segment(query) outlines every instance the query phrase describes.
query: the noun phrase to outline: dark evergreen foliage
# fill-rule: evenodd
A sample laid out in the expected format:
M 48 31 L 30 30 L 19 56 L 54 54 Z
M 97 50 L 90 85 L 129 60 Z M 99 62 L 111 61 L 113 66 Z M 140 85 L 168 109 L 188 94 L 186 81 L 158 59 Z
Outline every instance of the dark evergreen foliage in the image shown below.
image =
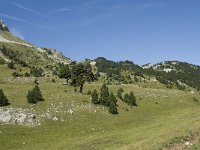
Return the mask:
M 129 105 L 133 106 L 137 106 L 136 102 L 136 98 L 131 90 L 129 97 Z
M 43 101 L 44 99 L 43 100 L 42 95 L 38 85 L 36 84 L 34 88 L 30 91 L 28 91 L 27 99 L 29 103 L 37 103 L 39 101 Z
M 2 47 L 4 48 L 0 48 L 0 51 L 6 56 L 10 59 L 17 64 L 20 64 L 24 67 L 28 67 L 28 65 L 25 61 L 21 60 L 21 55 L 19 51 L 14 51 L 9 49 L 4 46 Z
M 95 80 L 95 78 L 91 70 L 89 70 L 81 63 L 73 65 L 71 73 L 71 82 L 72 80 L 71 85 L 75 86 L 73 87 L 78 87 L 80 88 L 79 91 L 81 94 L 83 90 L 83 85 L 84 85 L 86 81 L 91 82 Z
M 101 88 L 99 102 L 101 105 L 109 106 L 110 105 L 109 96 L 109 90 L 105 83 L 104 83 Z
M 4 95 L 3 90 L 0 89 L 0 106 L 5 106 L 9 105 L 9 102 L 6 96 Z
M 44 72 L 42 68 L 38 68 L 33 66 L 31 69 L 30 74 L 35 77 L 43 77 L 43 72 Z
M 120 88 L 117 93 L 117 97 L 122 100 L 123 100 L 122 92 L 123 94 L 124 90 L 121 88 Z
M 62 65 L 60 68 L 58 76 L 60 77 L 58 78 L 62 78 L 67 79 L 67 84 L 71 76 L 71 71 L 69 67 L 69 65 Z
M 130 94 L 126 93 L 124 96 L 123 101 L 129 105 L 132 106 L 137 106 L 136 99 L 136 98 L 133 93 L 134 92 L 130 92 Z
M 24 75 L 22 73 L 14 72 L 12 74 L 13 77 L 22 77 Z
M 200 90 L 200 66 L 198 66 L 190 64 L 183 62 L 177 62 L 179 61 L 172 62 L 168 61 L 167 63 L 166 61 L 164 66 L 162 63 L 156 65 L 160 65 L 159 70 L 154 70 L 152 66 L 148 69 L 144 69 L 144 73 L 150 76 L 155 76 L 158 81 L 164 84 L 168 87 L 171 88 L 174 86 L 181 90 L 185 90 L 187 85 L 188 86 L 198 89 L 196 90 Z M 162 71 L 164 68 L 169 68 L 173 70 L 169 72 Z
M 111 114 L 118 114 L 118 111 L 115 103 L 113 102 L 111 102 L 108 109 Z
M 127 60 L 125 61 L 116 62 L 108 60 L 102 57 L 100 57 L 94 60 L 97 62 L 96 65 L 98 68 L 98 72 L 103 72 L 107 74 L 107 76 L 113 78 L 114 80 L 123 81 L 124 79 L 122 75 L 121 74 L 122 71 L 134 71 L 141 72 L 139 71 L 143 69 L 140 66 L 136 65 L 132 62 Z
M 92 103 L 95 104 L 99 104 L 98 94 L 96 90 L 96 89 L 92 92 L 91 97 L 92 95 Z
M 5 64 L 7 62 L 2 58 L 0 56 L 0 65 Z
M 14 62 L 12 61 L 8 63 L 8 68 L 13 69 L 15 69 L 14 64 Z
M 117 99 L 115 95 L 114 95 L 112 91 L 109 96 L 109 102 L 112 103 L 114 103 L 117 107 Z
M 88 89 L 87 95 L 91 95 L 93 93 L 89 90 Z

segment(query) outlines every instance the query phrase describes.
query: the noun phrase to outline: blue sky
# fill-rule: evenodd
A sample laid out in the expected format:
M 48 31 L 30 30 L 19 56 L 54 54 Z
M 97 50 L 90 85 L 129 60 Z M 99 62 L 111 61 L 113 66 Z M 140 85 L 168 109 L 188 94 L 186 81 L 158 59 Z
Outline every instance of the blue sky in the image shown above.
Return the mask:
M 47 47 L 54 48 L 60 51 L 66 56 L 78 61 L 86 58 L 93 59 L 99 56 L 118 61 L 127 59 L 133 61 L 138 64 L 154 63 L 166 60 L 176 60 L 185 61 L 200 65 L 200 0 L 56 0 L 58 1 L 50 0 L 0 0 L 0 16 L 6 23 L 13 33 L 40 47 Z

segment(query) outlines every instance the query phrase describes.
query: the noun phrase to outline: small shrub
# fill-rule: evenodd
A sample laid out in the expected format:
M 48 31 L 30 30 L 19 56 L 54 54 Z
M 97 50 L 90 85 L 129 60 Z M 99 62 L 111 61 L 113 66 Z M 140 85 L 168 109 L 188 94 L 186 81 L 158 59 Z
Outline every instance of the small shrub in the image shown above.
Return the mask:
M 22 77 L 24 75 L 17 72 L 13 72 L 12 75 L 14 77 Z
M 199 100 L 195 97 L 193 97 L 193 101 L 195 102 L 199 102 Z
M 39 82 L 36 78 L 34 81 L 34 84 L 39 85 Z
M 2 90 L 0 90 L 0 106 L 5 106 L 9 105 L 9 102 L 7 98 L 4 94 Z
M 30 73 L 27 72 L 23 75 L 26 77 L 30 77 Z
M 6 63 L 5 60 L 0 57 L 0 64 L 5 64 Z
M 8 62 L 8 68 L 13 69 L 15 69 L 14 64 L 14 62 L 12 60 L 9 64 Z
M 91 95 L 93 93 L 89 90 L 88 89 L 87 95 Z

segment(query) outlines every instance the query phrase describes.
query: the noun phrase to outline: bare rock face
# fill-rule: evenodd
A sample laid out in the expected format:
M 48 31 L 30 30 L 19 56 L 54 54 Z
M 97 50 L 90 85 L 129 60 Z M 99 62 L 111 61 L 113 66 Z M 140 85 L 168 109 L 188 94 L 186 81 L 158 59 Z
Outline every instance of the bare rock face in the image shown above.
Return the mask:
M 7 26 L 3 21 L 4 20 L 0 20 L 0 30 L 6 31 L 9 32 L 9 30 Z

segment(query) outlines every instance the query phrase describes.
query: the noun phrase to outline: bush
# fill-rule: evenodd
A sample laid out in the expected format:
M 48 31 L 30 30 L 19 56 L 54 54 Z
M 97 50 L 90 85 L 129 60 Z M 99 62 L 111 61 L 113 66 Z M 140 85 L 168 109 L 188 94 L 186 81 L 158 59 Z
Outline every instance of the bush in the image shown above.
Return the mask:
M 40 68 L 32 67 L 30 73 L 32 75 L 35 77 L 43 77 L 43 72 L 44 72 L 42 68 Z
M 0 64 L 5 64 L 6 63 L 5 60 L 0 57 Z
M 195 97 L 193 97 L 193 101 L 195 102 L 199 102 L 199 100 Z
M 2 90 L 0 90 L 0 106 L 5 106 L 9 105 L 8 99 L 7 98 L 4 94 Z
M 39 85 L 39 82 L 36 78 L 34 81 L 34 84 Z
M 22 77 L 24 75 L 17 72 L 13 72 L 12 75 L 14 77 Z
M 30 77 L 30 73 L 27 72 L 23 75 L 26 77 Z
M 12 60 L 9 64 L 8 62 L 8 68 L 13 69 L 15 69 L 14 64 L 14 62 Z
M 55 83 L 56 83 L 55 79 L 52 79 L 52 82 Z
M 39 101 L 43 101 L 44 99 L 43 100 L 42 95 L 38 85 L 34 85 L 36 86 L 30 91 L 28 91 L 27 99 L 29 103 L 34 103 L 34 104 L 38 102 Z
M 87 95 L 91 95 L 93 93 L 89 90 L 88 89 Z

